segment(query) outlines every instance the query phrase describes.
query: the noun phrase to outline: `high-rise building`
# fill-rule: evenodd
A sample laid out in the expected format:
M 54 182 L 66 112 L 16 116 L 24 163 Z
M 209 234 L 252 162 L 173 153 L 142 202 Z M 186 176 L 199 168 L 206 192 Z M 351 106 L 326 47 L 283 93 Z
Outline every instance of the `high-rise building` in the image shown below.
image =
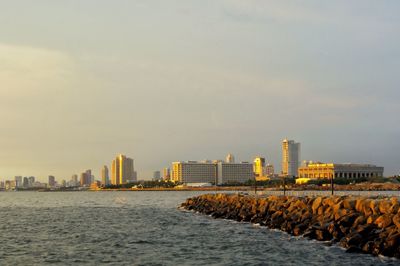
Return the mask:
M 56 183 L 55 181 L 55 177 L 51 175 L 49 175 L 48 178 L 48 186 L 51 187 L 55 187 Z
M 15 187 L 17 187 L 17 188 L 22 186 L 23 185 L 23 181 L 22 176 L 15 176 L 14 179 L 15 183 Z
M 226 157 L 226 158 L 225 162 L 228 163 L 235 163 L 235 157 L 233 155 L 229 153 Z
M 265 175 L 265 158 L 261 157 L 257 157 L 254 159 L 253 170 L 256 177 L 264 177 Z
M 153 180 L 156 181 L 160 180 L 161 179 L 161 175 L 160 171 L 154 171 L 153 174 Z
M 294 177 L 298 176 L 298 169 L 300 165 L 300 143 L 296 143 L 294 140 L 290 140 L 284 139 L 282 142 L 282 174 L 288 176 Z
M 114 185 L 125 184 L 129 182 L 136 182 L 136 177 L 134 169 L 134 163 L 133 159 L 129 158 L 124 155 L 120 154 L 112 162 L 112 178 L 111 183 Z
M 28 188 L 29 186 L 29 181 L 28 177 L 24 177 L 23 180 L 23 186 L 24 188 Z
M 70 185 L 70 186 L 74 187 L 79 186 L 78 180 L 78 176 L 79 175 L 75 174 L 71 176 Z
M 268 178 L 268 176 L 273 176 L 275 174 L 274 171 L 274 166 L 271 164 L 267 164 L 265 167 L 265 174 Z
M 81 173 L 80 178 L 80 185 L 83 186 L 89 186 L 91 183 L 92 173 L 91 175 L 91 170 L 86 170 L 86 172 Z
M 101 186 L 105 186 L 109 185 L 110 181 L 109 183 L 109 170 L 107 166 L 105 164 L 101 170 L 102 176 Z
M 31 176 L 28 178 L 29 182 L 29 187 L 33 187 L 33 186 L 35 182 L 35 177 L 33 176 Z
M 164 168 L 163 171 L 163 180 L 167 181 L 171 179 L 171 175 L 170 168 Z

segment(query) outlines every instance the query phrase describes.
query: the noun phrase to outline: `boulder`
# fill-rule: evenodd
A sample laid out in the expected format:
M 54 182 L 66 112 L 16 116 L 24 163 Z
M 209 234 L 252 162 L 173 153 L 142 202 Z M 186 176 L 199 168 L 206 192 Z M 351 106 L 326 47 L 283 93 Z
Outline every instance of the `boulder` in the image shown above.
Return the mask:
M 393 221 L 392 222 L 393 216 L 392 214 L 385 214 L 380 216 L 373 222 L 380 228 L 385 228 L 391 225 Z
M 312 210 L 314 214 L 317 213 L 317 210 L 321 205 L 323 199 L 322 197 L 318 197 L 314 199 L 312 206 Z
M 345 209 L 350 210 L 355 210 L 356 200 L 353 198 L 348 198 L 343 200 L 343 205 Z
M 393 223 L 396 225 L 398 230 L 400 230 L 400 215 L 399 213 L 395 215 L 394 215 L 392 219 Z
M 382 214 L 387 214 L 391 213 L 391 207 L 392 205 L 390 201 L 385 200 L 381 200 L 379 203 L 379 212 Z

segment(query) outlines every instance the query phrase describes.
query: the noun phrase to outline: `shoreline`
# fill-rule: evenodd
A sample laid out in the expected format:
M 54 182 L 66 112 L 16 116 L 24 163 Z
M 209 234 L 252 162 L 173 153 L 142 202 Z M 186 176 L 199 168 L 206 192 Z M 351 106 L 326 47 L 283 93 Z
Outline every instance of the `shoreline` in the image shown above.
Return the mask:
M 318 196 L 311 197 L 279 196 L 257 197 L 246 195 L 224 194 L 207 194 L 187 199 L 180 207 L 190 211 L 195 211 L 215 218 L 233 220 L 240 222 L 248 222 L 273 229 L 277 229 L 288 233 L 294 236 L 302 236 L 320 241 L 329 241 L 346 249 L 349 253 L 353 252 L 371 254 L 376 256 L 381 255 L 400 259 L 400 206 L 398 197 L 389 197 L 335 196 L 330 197 Z

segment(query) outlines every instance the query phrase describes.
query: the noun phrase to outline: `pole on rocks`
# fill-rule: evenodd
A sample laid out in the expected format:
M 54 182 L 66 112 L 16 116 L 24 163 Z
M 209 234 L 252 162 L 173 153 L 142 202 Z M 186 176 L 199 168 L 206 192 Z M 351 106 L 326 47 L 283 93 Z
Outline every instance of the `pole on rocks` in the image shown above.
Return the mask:
M 283 176 L 283 187 L 284 197 L 286 194 L 286 178 L 287 177 Z
M 331 176 L 331 194 L 333 197 L 334 193 L 334 183 L 333 176 Z
M 254 191 L 256 197 L 257 195 L 257 180 L 255 175 L 254 177 Z

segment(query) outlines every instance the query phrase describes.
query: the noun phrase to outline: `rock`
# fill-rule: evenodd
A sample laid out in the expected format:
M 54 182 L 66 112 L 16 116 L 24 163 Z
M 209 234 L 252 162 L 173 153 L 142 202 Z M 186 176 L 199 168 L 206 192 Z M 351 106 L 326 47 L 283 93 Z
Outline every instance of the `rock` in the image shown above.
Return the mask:
M 356 200 L 352 198 L 347 198 L 349 199 L 344 199 L 343 202 L 343 207 L 348 210 L 355 210 Z
M 383 250 L 382 255 L 392 257 L 396 252 L 400 244 L 400 233 L 397 233 L 387 238 L 383 245 Z
M 317 210 L 321 205 L 322 201 L 322 197 L 319 197 L 315 198 L 315 199 L 312 205 L 312 210 L 314 214 L 318 211 Z
M 354 234 L 348 237 L 346 237 L 346 246 L 349 247 L 353 246 L 354 247 L 359 247 L 363 239 L 362 235 L 357 233 Z
M 392 219 L 393 223 L 397 226 L 398 230 L 400 230 L 400 215 L 399 213 L 395 215 L 394 215 Z
M 357 246 L 349 246 L 346 251 L 346 253 L 362 253 L 363 251 L 362 249 Z
M 391 225 L 393 221 L 392 222 L 393 215 L 389 214 L 385 214 L 380 216 L 375 220 L 374 224 L 375 223 L 379 228 L 385 228 Z
M 373 214 L 373 212 L 371 208 L 371 200 L 365 200 L 363 206 L 363 211 L 362 209 L 363 214 L 367 217 Z M 372 204 L 374 207 L 375 202 L 373 202 Z
M 387 214 L 391 213 L 391 206 L 392 206 L 391 202 L 390 202 L 386 200 L 383 200 L 379 202 L 379 212 L 382 214 Z
M 397 198 L 374 199 L 342 196 L 328 197 L 281 197 L 277 196 L 261 197 L 254 197 L 242 195 L 222 194 L 208 194 L 188 199 L 180 206 L 187 209 L 210 215 L 215 218 L 224 218 L 255 223 L 282 230 L 296 236 L 303 235 L 310 238 L 322 241 L 332 240 L 347 248 L 349 252 L 363 252 L 376 255 L 394 256 L 400 258 L 400 222 L 399 203 Z
M 367 219 L 367 224 L 373 224 L 375 221 L 379 216 L 375 215 L 370 215 Z
M 326 229 L 317 229 L 319 230 L 315 230 L 316 239 L 320 241 L 327 241 L 332 239 L 332 237 Z
M 360 215 L 355 219 L 355 220 L 353 224 L 353 227 L 357 227 L 358 225 L 365 224 L 367 220 L 365 217 L 366 216 Z

